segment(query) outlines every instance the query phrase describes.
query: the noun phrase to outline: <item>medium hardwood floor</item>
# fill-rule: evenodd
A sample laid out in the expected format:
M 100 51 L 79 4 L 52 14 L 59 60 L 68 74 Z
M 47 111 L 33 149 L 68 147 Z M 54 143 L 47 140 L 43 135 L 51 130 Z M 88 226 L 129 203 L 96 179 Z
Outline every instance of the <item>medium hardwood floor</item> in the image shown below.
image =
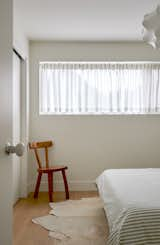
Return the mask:
M 48 195 L 49 194 L 45 192 L 41 192 L 38 199 L 34 199 L 33 197 L 33 193 L 29 194 L 28 198 L 19 200 L 15 206 L 14 205 L 13 218 L 13 245 L 54 245 L 54 242 L 52 238 L 48 237 L 48 231 L 38 225 L 33 224 L 31 220 L 36 217 L 47 215 L 50 209 L 49 206 Z M 83 197 L 93 197 L 98 195 L 97 192 L 70 192 L 70 199 L 74 200 L 79 199 Z M 54 202 L 63 201 L 65 200 L 65 193 L 61 192 L 57 192 L 55 193 L 54 194 Z

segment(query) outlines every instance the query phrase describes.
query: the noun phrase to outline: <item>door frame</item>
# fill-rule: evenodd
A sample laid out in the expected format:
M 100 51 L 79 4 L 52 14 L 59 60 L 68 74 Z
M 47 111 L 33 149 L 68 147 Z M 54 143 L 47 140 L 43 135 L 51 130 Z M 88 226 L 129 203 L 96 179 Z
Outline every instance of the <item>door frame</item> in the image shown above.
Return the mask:
M 29 129 L 29 63 L 28 58 L 27 58 L 20 54 L 20 53 L 17 49 L 13 47 L 13 51 L 20 57 L 21 63 L 20 61 L 21 79 L 20 83 L 21 87 L 21 90 L 20 95 L 21 99 L 21 103 L 20 122 L 21 120 L 20 127 L 20 133 L 21 137 L 20 139 L 25 145 L 25 151 L 20 161 L 21 166 L 20 169 L 20 198 L 24 198 L 27 197 L 28 193 L 28 149 Z

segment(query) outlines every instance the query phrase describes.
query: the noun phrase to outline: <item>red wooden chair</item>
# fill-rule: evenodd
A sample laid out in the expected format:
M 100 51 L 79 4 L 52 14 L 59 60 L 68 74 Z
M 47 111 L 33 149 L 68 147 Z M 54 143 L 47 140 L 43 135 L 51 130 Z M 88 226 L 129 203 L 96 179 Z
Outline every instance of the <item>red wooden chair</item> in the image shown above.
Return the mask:
M 29 148 L 34 150 L 35 156 L 37 161 L 38 167 L 37 171 L 38 173 L 37 181 L 34 194 L 34 198 L 38 198 L 39 189 L 42 175 L 43 173 L 48 175 L 48 187 L 49 201 L 51 202 L 53 201 L 52 197 L 53 189 L 53 173 L 59 171 L 63 172 L 62 173 L 65 188 L 66 198 L 67 199 L 69 199 L 69 193 L 67 180 L 65 172 L 65 170 L 69 168 L 66 166 L 49 166 L 48 149 L 48 148 L 53 146 L 53 142 L 51 141 L 47 141 L 43 142 L 35 142 L 29 143 Z M 44 168 L 42 165 L 38 152 L 39 149 L 44 149 L 45 155 L 46 165 Z

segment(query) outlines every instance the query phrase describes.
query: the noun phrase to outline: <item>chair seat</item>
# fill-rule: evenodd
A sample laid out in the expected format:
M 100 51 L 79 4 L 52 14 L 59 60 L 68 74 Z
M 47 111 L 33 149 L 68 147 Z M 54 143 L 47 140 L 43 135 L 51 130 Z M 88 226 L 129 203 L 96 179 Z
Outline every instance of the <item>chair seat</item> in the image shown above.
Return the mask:
M 44 167 L 43 169 L 43 167 L 36 170 L 39 172 L 44 173 L 53 172 L 60 171 L 68 169 L 68 167 L 66 166 L 58 165 L 56 166 L 51 166 L 48 168 Z

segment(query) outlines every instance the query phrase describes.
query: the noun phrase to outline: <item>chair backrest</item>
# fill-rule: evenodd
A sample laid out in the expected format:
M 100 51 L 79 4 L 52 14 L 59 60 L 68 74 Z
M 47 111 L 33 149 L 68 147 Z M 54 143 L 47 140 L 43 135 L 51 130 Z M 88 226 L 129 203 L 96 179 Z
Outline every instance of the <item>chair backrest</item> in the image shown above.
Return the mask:
M 42 168 L 42 164 L 38 153 L 38 149 L 44 149 L 45 153 L 46 167 L 47 168 L 49 168 L 49 164 L 48 153 L 48 148 L 53 146 L 53 142 L 51 141 L 45 141 L 43 142 L 33 142 L 29 143 L 29 148 L 34 150 L 35 155 L 37 162 L 39 168 Z

